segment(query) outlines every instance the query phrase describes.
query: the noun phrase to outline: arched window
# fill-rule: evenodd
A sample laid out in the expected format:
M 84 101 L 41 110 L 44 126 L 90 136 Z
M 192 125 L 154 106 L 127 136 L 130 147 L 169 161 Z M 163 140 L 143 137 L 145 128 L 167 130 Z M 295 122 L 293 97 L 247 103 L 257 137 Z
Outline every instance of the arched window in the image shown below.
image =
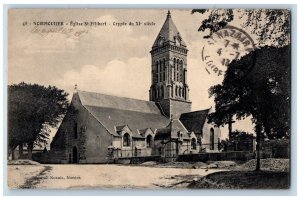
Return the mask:
M 162 62 L 160 59 L 159 63 L 160 67 L 160 83 L 162 80 L 162 73 L 163 69 Z
M 130 135 L 127 133 L 126 132 L 123 136 L 123 146 L 130 146 Z
M 179 88 L 179 96 L 183 95 L 182 94 L 182 90 L 180 86 Z
M 176 62 L 176 81 L 178 81 L 179 77 L 179 59 L 177 59 Z
M 157 82 L 159 81 L 159 64 L 157 60 L 156 62 L 156 70 Z
M 181 60 L 180 63 L 180 69 L 183 70 L 183 60 Z
M 210 149 L 213 150 L 214 150 L 214 130 L 212 127 L 210 130 Z
M 164 89 L 162 85 L 161 88 L 161 97 L 164 98 Z
M 183 62 L 181 59 L 180 64 L 180 73 L 179 71 L 180 75 L 180 81 L 183 81 Z
M 179 95 L 178 94 L 178 86 L 176 86 L 175 91 L 175 96 Z
M 152 136 L 150 135 L 149 134 L 146 138 L 146 146 L 147 148 L 151 148 L 152 146 Z
M 174 75 L 173 79 L 175 82 L 176 78 L 176 58 L 174 58 L 174 70 L 173 74 L 174 72 L 173 77 Z
M 194 138 L 192 138 L 191 143 L 191 148 L 195 150 L 197 147 L 196 139 Z
M 160 73 L 162 69 L 162 64 L 160 59 L 159 64 L 159 73 Z
M 165 76 L 166 78 L 165 73 L 166 68 L 165 63 L 165 59 L 163 59 L 163 79 L 161 80 L 165 81 Z
M 73 131 L 73 138 L 76 139 L 78 138 L 78 126 L 77 122 L 74 122 Z

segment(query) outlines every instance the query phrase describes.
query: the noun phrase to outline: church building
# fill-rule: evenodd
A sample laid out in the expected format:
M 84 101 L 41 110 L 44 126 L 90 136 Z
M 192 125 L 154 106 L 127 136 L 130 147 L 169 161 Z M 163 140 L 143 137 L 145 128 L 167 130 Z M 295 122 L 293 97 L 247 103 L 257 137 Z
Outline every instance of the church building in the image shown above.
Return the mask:
M 195 111 L 191 111 L 191 102 L 189 98 L 189 87 L 187 81 L 188 72 L 187 63 L 187 57 L 188 51 L 187 46 L 180 34 L 173 21 L 169 11 L 167 17 L 150 51 L 152 59 L 151 70 L 151 84 L 149 92 L 149 101 L 134 99 L 78 90 L 76 89 L 73 95 L 70 106 L 50 146 L 50 155 L 52 163 L 110 163 L 120 159 L 136 157 L 159 156 L 165 161 L 175 161 L 179 154 L 194 154 L 202 152 L 218 151 L 218 145 L 220 130 L 207 122 L 207 116 L 210 109 Z

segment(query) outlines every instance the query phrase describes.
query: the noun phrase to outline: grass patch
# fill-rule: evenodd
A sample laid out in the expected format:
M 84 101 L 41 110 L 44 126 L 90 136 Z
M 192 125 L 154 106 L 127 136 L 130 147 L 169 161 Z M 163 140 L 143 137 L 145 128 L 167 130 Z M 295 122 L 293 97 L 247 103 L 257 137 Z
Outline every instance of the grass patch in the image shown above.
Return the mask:
M 266 171 L 262 171 L 258 172 L 252 171 L 224 171 L 222 172 L 217 172 L 213 173 L 201 178 L 197 181 L 192 182 L 187 188 L 198 189 L 204 188 L 207 189 L 288 189 L 290 186 L 290 172 Z

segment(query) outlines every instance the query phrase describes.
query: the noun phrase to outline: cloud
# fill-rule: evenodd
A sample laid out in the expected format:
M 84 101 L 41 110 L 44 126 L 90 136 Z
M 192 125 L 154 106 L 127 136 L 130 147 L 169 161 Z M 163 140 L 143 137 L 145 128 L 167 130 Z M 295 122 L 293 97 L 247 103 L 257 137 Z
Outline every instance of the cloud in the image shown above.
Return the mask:
M 70 92 L 76 83 L 79 90 L 91 91 L 115 95 L 128 97 L 132 97 L 140 99 L 148 100 L 148 92 L 150 85 L 150 77 L 149 75 L 151 71 L 150 68 L 151 65 L 149 57 L 143 57 L 141 58 L 135 57 L 127 60 L 128 61 L 114 60 L 110 61 L 104 68 L 99 66 L 91 65 L 86 65 L 82 66 L 80 70 L 71 70 L 67 71 L 61 79 L 55 81 L 60 88 L 66 88 Z

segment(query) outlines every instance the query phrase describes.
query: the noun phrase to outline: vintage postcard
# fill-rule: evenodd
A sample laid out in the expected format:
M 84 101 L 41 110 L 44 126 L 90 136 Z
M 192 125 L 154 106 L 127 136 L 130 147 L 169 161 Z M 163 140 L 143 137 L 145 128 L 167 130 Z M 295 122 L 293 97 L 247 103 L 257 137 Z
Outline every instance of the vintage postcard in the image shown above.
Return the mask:
M 195 9 L 8 9 L 7 68 L 7 121 L 7 166 L 8 188 L 15 189 L 180 189 L 290 189 L 291 85 L 291 12 L 287 9 Z

